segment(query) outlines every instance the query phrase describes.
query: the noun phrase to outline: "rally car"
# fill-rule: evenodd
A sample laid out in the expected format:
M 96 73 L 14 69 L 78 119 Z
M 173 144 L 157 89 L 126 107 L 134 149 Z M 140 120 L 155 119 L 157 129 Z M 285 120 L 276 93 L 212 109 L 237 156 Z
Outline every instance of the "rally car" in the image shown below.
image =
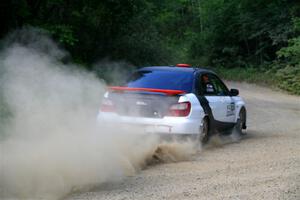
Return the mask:
M 230 91 L 220 78 L 212 71 L 204 68 L 192 67 L 187 64 L 178 64 L 175 66 L 155 66 L 142 68 L 134 72 L 129 78 L 127 82 L 124 86 L 113 86 L 109 87 L 103 98 L 98 116 L 98 120 L 103 123 L 116 125 L 123 124 L 142 127 L 143 132 L 150 133 L 154 133 L 167 136 L 174 135 L 180 135 L 193 136 L 203 143 L 207 142 L 210 136 L 217 133 L 229 134 L 236 130 L 241 135 L 246 127 L 246 106 L 237 89 L 231 89 Z

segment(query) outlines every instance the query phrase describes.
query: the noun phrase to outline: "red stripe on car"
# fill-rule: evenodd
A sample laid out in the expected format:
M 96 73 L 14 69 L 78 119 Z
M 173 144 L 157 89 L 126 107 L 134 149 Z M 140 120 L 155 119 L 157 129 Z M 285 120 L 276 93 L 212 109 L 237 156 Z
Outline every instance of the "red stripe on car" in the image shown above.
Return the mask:
M 167 95 L 176 95 L 185 93 L 185 91 L 179 90 L 160 89 L 148 88 L 133 88 L 127 87 L 113 86 L 109 86 L 108 89 L 114 91 L 120 92 L 127 91 L 143 91 L 148 92 L 163 93 Z

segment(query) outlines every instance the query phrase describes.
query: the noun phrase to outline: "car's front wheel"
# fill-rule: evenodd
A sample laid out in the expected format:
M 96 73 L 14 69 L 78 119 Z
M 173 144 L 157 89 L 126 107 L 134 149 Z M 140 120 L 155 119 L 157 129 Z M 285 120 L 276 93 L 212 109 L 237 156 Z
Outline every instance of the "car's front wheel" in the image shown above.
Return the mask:
M 242 109 L 239 114 L 239 116 L 237 120 L 237 122 L 235 126 L 235 130 L 236 130 L 238 134 L 242 135 L 245 134 L 245 131 L 243 130 L 245 126 L 246 122 L 246 113 L 245 109 Z

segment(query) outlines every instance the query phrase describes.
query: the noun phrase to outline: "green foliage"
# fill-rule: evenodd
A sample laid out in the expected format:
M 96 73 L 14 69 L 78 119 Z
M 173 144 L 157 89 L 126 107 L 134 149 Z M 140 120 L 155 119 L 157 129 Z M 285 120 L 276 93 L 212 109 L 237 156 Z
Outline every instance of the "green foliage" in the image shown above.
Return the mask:
M 300 64 L 300 36 L 296 36 L 288 40 L 288 46 L 282 48 L 277 52 L 278 58 L 283 58 L 290 65 L 296 65 Z M 300 18 L 296 18 L 293 20 L 294 24 L 294 31 L 295 35 L 299 35 L 297 34 L 300 33 Z
M 46 29 L 53 37 L 57 39 L 58 42 L 64 45 L 68 46 L 74 46 L 78 41 L 79 40 L 75 38 L 74 33 L 72 26 L 66 25 L 45 25 L 40 28 L 42 28 Z
M 293 20 L 294 26 L 294 35 L 296 36 L 288 40 L 288 46 L 282 48 L 277 52 L 278 58 L 278 60 L 274 63 L 273 67 L 277 68 L 277 72 L 276 75 L 279 79 L 278 86 L 283 89 L 296 94 L 300 95 L 300 35 L 299 37 L 300 29 L 300 18 L 296 18 Z
M 298 76 L 299 61 L 300 29 L 300 5 L 298 1 L 280 0 L 232 0 L 228 1 L 220 0 L 126 0 L 119 1 L 113 0 L 75 0 L 71 1 L 57 0 L 41 0 L 37 1 L 21 0 L 4 0 L 1 6 L 2 29 L 0 33 L 0 37 L 17 28 L 29 25 L 35 27 L 40 27 L 47 30 L 58 43 L 69 51 L 73 59 L 77 62 L 86 64 L 90 70 L 94 70 L 93 64 L 101 60 L 109 60 L 125 62 L 136 66 L 153 65 L 167 65 L 184 62 L 202 66 L 211 66 L 215 68 L 221 67 L 222 71 L 233 68 L 246 70 L 237 70 L 241 79 L 247 79 L 246 74 L 266 68 L 262 73 L 270 72 L 280 80 L 278 84 L 280 88 L 297 88 L 298 80 L 293 75 Z M 96 69 L 97 73 L 101 73 L 101 69 Z M 290 77 L 288 81 L 284 81 L 286 77 Z M 263 79 L 260 74 L 256 77 Z M 255 76 L 250 79 L 256 80 Z
M 289 3 L 286 1 L 268 1 L 262 0 L 256 1 L 244 0 L 240 1 L 236 0 L 230 1 L 210 0 L 212 1 L 206 1 L 200 6 L 203 11 L 202 15 L 202 25 L 197 38 L 191 49 L 193 58 L 201 57 L 208 58 L 208 63 L 204 64 L 227 66 L 225 67 L 246 67 L 250 65 L 257 66 L 273 60 L 276 56 L 276 52 L 283 44 L 287 43 L 288 36 L 291 32 L 291 18 L 289 10 Z
M 300 64 L 299 64 L 295 66 L 287 66 L 277 71 L 276 76 L 278 78 L 278 82 L 277 83 L 278 87 L 291 93 L 300 95 Z
M 294 64 L 300 63 L 300 35 L 299 37 L 290 39 L 288 42 L 290 44 L 286 47 L 284 47 L 277 52 L 278 57 L 280 58 L 284 58 L 289 59 L 290 63 L 291 61 L 293 65 Z

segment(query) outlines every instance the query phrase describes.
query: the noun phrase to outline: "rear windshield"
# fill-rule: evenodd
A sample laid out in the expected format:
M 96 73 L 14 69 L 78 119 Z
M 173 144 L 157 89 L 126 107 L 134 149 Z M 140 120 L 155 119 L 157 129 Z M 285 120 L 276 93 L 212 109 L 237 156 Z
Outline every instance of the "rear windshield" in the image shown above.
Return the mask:
M 132 75 L 129 80 L 127 84 L 128 87 L 145 88 L 165 89 L 176 90 L 182 90 L 188 93 L 192 92 L 193 80 L 193 73 L 189 72 L 179 71 L 165 71 L 161 70 L 153 71 L 144 70 L 142 71 L 138 71 L 133 74 Z

